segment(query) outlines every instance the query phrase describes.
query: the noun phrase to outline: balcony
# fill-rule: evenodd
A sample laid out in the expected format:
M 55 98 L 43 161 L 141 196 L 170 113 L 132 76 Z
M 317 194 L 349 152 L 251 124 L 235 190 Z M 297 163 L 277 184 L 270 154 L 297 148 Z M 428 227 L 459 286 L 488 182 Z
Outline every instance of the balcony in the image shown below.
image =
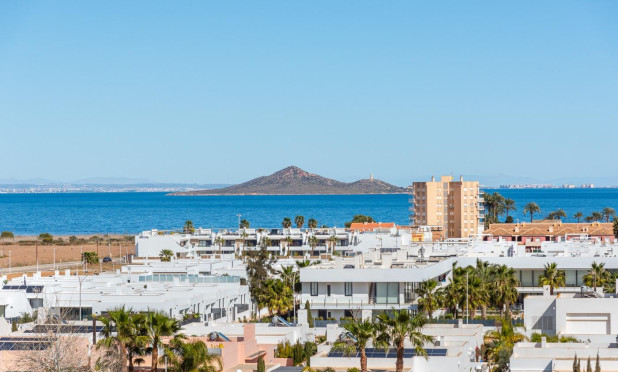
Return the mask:
M 309 301 L 311 309 L 389 309 L 393 307 L 398 308 L 408 308 L 412 306 L 417 306 L 412 304 L 412 302 L 396 303 L 369 303 L 368 299 L 363 299 L 350 297 L 346 299 L 344 298 L 336 298 L 316 297 L 309 299 L 303 296 L 302 303 L 305 303 L 308 299 Z

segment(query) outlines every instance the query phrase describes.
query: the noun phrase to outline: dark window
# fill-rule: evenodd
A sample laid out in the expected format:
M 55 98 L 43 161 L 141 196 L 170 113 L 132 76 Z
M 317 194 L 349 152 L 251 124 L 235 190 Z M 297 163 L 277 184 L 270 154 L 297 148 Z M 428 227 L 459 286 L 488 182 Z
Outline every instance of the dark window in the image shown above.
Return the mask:
M 350 282 L 345 282 L 344 285 L 345 296 L 352 296 L 353 290 L 353 284 Z
M 327 285 L 327 296 L 329 296 L 330 298 L 331 294 L 331 285 Z
M 310 285 L 310 295 L 313 296 L 318 296 L 318 283 L 316 282 L 311 282 Z

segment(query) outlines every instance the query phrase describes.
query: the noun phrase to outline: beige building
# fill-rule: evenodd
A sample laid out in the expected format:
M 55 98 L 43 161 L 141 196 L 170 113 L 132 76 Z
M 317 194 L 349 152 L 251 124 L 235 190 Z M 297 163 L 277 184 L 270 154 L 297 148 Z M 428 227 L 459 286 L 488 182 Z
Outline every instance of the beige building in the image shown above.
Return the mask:
M 442 176 L 437 182 L 434 176 L 430 182 L 414 182 L 412 187 L 411 210 L 410 220 L 413 226 L 442 226 L 445 238 L 463 238 L 482 233 L 484 221 L 484 215 L 483 198 L 478 181 L 463 181 L 463 177 L 454 182 L 452 176 Z

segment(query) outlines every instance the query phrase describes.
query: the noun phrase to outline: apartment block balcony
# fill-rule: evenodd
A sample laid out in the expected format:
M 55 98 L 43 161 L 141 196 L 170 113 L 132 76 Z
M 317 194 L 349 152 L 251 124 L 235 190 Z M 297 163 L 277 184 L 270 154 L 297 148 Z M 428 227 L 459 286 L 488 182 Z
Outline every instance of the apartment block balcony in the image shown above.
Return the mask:
M 347 299 L 341 298 L 325 298 L 320 297 L 309 299 L 310 306 L 312 310 L 329 309 L 365 309 L 388 310 L 394 307 L 398 309 L 407 308 L 414 309 L 417 307 L 412 302 L 396 303 L 375 303 L 371 302 L 366 299 L 353 298 L 351 297 Z M 303 296 L 301 303 L 306 303 L 307 299 Z

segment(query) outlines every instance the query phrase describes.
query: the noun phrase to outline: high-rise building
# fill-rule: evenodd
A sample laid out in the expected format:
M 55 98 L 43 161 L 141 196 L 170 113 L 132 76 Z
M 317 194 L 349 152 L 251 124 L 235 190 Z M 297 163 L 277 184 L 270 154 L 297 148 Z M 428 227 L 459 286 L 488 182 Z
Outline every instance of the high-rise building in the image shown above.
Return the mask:
M 458 181 L 454 181 L 452 176 L 442 176 L 438 182 L 433 176 L 430 182 L 414 182 L 412 188 L 410 221 L 413 226 L 433 226 L 442 227 L 444 238 L 465 238 L 482 233 L 484 226 L 484 215 L 483 196 L 478 181 L 464 181 L 462 176 Z

